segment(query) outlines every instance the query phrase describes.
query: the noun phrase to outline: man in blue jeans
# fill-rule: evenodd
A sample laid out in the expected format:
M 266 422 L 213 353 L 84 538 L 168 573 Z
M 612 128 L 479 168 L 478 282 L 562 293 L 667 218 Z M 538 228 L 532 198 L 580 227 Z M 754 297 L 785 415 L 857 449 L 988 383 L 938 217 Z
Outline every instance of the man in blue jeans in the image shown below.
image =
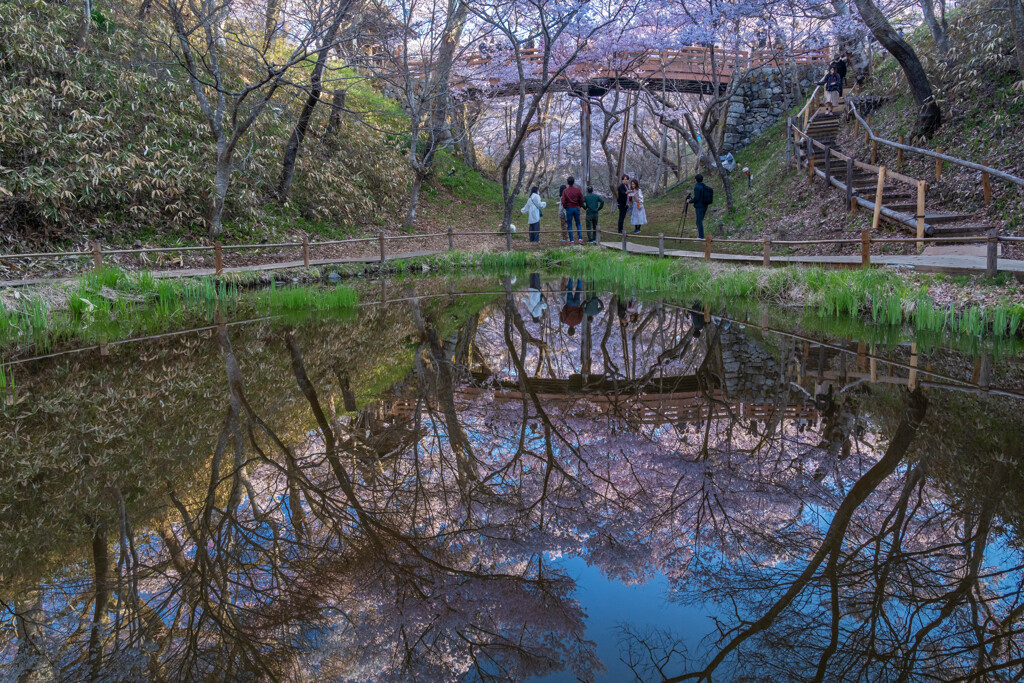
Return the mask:
M 703 222 L 707 209 L 713 202 L 713 193 L 710 188 L 703 183 L 703 175 L 698 173 L 695 177 L 696 183 L 692 194 L 687 198 L 687 202 L 693 204 L 695 208 L 696 221 L 699 239 L 705 239 Z
M 581 223 L 581 209 L 584 204 L 584 199 L 582 191 L 575 184 L 575 180 L 573 176 L 569 176 L 566 181 L 568 186 L 562 194 L 561 203 L 566 212 L 566 221 L 569 243 L 574 243 L 573 236 L 573 221 L 575 220 L 579 244 L 583 244 L 584 241 Z

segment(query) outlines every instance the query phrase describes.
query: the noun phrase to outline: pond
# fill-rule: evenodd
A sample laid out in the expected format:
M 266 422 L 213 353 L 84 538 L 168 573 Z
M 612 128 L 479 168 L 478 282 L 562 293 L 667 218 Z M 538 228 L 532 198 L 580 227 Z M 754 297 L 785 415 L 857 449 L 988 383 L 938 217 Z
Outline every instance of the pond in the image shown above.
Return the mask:
M 365 284 L 355 315 L 218 316 L 207 324 L 79 352 L 69 348 L 17 364 L 0 425 L 0 667 L 8 680 L 576 681 L 1009 680 L 1024 675 L 1024 560 L 1020 535 L 1024 417 L 1024 365 L 1014 349 L 977 339 L 945 342 L 850 319 L 810 328 L 801 312 L 711 305 L 652 292 L 607 292 L 582 279 L 524 273 L 515 278 L 419 279 Z

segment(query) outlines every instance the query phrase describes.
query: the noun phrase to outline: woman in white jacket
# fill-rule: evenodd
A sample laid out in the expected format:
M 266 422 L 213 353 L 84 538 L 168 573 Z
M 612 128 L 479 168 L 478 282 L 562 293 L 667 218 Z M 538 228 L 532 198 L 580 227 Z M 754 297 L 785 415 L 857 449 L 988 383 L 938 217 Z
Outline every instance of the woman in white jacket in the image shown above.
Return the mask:
M 528 214 L 529 232 L 529 242 L 540 242 L 540 226 L 541 210 L 546 207 L 546 202 L 542 201 L 540 196 L 538 187 L 535 186 L 531 188 L 531 192 L 525 206 L 521 209 L 521 213 Z

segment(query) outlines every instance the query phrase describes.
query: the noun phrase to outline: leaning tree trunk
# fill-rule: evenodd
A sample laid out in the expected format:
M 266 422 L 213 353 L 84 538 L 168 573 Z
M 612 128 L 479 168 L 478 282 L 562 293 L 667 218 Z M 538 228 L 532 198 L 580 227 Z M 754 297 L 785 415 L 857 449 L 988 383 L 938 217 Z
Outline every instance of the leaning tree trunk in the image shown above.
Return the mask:
M 873 0 L 853 0 L 862 18 L 875 37 L 888 52 L 894 56 L 902 68 L 918 108 L 918 120 L 914 138 L 931 138 L 942 124 L 942 113 L 935 99 L 929 79 L 916 53 L 910 45 L 899 36 Z
M 941 21 L 936 17 L 934 9 L 934 0 L 921 0 L 921 4 L 923 15 L 935 42 L 937 50 L 944 61 L 948 58 L 949 50 L 948 26 L 945 20 L 945 13 L 943 9 Z
M 341 6 L 336 11 L 336 15 L 325 35 L 310 77 L 310 91 L 286 147 L 283 160 L 282 174 L 278 188 L 278 201 L 283 204 L 287 201 L 289 194 L 299 150 L 306 134 L 314 108 L 319 101 L 322 91 L 322 76 L 328 60 L 328 53 L 334 42 L 343 17 L 347 14 L 345 6 Z
M 1011 20 L 1012 33 L 1014 38 L 1015 52 L 1016 59 L 1022 82 L 1024 82 L 1024 0 L 1008 0 Z

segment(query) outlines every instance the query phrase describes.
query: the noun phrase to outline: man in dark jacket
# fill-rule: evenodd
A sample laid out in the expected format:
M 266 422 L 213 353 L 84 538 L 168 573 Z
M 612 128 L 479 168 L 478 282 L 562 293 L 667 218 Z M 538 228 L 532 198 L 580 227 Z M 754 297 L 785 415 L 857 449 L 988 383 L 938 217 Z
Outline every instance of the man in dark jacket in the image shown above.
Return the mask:
M 626 217 L 628 205 L 628 194 L 629 190 L 628 186 L 629 178 L 628 174 L 624 174 L 620 180 L 620 183 L 617 189 L 617 203 L 619 211 L 618 226 L 618 232 L 623 234 L 624 225 L 624 221 Z
M 703 223 L 707 208 L 710 204 L 711 193 L 708 188 L 703 182 L 703 178 L 702 174 L 696 174 L 695 178 L 696 182 L 694 189 L 687 202 L 693 204 L 695 208 L 696 223 L 699 237 L 704 240 L 704 228 Z
M 593 191 L 593 187 L 588 186 L 587 193 L 584 197 L 584 205 L 586 209 L 586 213 L 587 243 L 594 243 L 596 240 L 596 234 L 599 229 L 599 211 L 603 209 L 604 205 L 603 199 Z

